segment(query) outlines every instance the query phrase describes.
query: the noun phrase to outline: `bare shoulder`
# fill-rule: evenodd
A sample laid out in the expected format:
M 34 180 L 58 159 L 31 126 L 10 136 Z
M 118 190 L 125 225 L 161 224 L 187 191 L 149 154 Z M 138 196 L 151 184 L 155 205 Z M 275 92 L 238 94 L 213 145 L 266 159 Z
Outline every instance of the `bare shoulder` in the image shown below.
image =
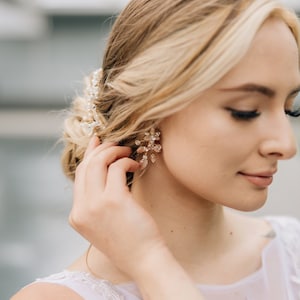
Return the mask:
M 76 293 L 70 289 L 64 286 L 58 284 L 48 283 L 35 283 L 25 287 L 15 294 L 10 300 L 51 300 L 55 299 L 56 300 L 82 300 L 82 298 Z

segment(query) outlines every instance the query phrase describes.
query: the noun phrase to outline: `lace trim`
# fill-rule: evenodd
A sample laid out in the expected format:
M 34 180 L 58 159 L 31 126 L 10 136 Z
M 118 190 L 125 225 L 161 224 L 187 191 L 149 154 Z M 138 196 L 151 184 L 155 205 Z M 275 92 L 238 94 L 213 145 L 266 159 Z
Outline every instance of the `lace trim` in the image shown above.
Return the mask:
M 284 217 L 273 219 L 279 226 L 283 233 L 279 235 L 284 245 L 285 249 L 287 253 L 291 259 L 293 269 L 293 273 L 291 276 L 291 281 L 299 287 L 297 290 L 296 294 L 299 300 L 300 300 L 300 223 L 297 219 L 294 218 Z
M 57 273 L 44 278 L 39 278 L 35 281 L 40 282 L 62 283 L 73 282 L 78 283 L 86 286 L 97 293 L 97 295 L 102 296 L 107 300 L 124 300 L 124 297 L 117 292 L 114 288 L 113 284 L 108 281 L 97 278 L 90 274 L 85 272 L 75 271 L 75 272 L 64 270 L 63 272 Z

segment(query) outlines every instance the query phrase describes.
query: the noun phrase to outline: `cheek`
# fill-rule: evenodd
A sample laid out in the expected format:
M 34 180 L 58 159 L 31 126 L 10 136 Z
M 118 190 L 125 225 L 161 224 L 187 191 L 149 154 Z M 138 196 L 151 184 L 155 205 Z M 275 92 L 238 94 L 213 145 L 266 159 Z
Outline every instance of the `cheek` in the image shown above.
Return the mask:
M 168 132 L 170 133 L 163 138 L 163 149 L 162 156 L 166 167 L 173 177 L 178 181 L 189 188 L 193 189 L 198 185 L 202 186 L 210 183 L 211 179 L 222 172 L 222 168 L 224 163 L 222 155 L 224 148 L 223 144 L 223 149 L 218 145 L 215 144 L 219 137 L 200 128 L 197 130 L 189 128 L 184 129 L 179 127 L 177 131 Z
M 175 172 L 185 172 L 185 176 L 189 175 L 198 177 L 200 174 L 216 176 L 235 170 L 253 153 L 253 134 L 245 134 L 245 126 L 239 126 L 225 115 L 223 112 L 213 112 L 205 114 L 197 114 L 197 116 L 191 112 L 171 117 L 162 125 L 162 135 L 163 157 L 167 166 Z
M 214 185 L 228 184 L 244 166 L 251 154 L 247 146 L 240 141 L 236 141 L 230 137 L 223 135 L 208 135 L 205 132 L 201 137 L 188 134 L 183 138 L 175 134 L 172 140 L 167 139 L 163 146 L 163 159 L 167 168 L 174 178 L 183 183 L 183 184 L 199 191 L 209 187 L 214 189 Z

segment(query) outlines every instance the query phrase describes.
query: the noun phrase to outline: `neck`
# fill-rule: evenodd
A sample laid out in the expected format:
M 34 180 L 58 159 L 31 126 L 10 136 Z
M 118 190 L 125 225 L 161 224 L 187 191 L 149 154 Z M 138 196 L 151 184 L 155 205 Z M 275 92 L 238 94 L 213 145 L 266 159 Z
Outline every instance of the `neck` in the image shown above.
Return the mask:
M 222 206 L 202 198 L 192 193 L 184 187 L 179 185 L 177 180 L 173 179 L 160 164 L 155 164 L 148 169 L 142 176 L 135 176 L 131 189 L 134 199 L 152 216 L 159 228 L 168 247 L 176 259 L 191 276 L 198 282 L 205 279 L 212 268 L 212 263 L 216 261 L 216 257 L 219 257 L 218 265 L 223 265 L 219 262 L 226 250 L 230 249 L 233 241 L 237 235 L 233 231 L 234 226 L 231 217 L 229 217 L 229 212 L 224 210 Z M 106 278 L 111 281 L 117 283 L 131 281 L 127 275 L 121 272 L 99 251 L 92 247 L 89 256 L 89 262 L 100 278 Z
M 206 200 L 188 191 L 183 187 L 179 185 L 177 181 L 165 175 L 163 170 L 159 170 L 159 165 L 154 165 L 143 176 L 136 178 L 132 187 L 132 192 L 134 197 L 139 203 L 154 219 L 158 225 L 163 236 L 169 248 L 178 261 L 184 264 L 195 264 L 210 258 L 211 255 L 215 255 L 218 250 L 222 251 L 222 247 L 224 247 L 224 238 L 229 236 L 230 226 L 226 225 L 225 216 L 223 207 Z

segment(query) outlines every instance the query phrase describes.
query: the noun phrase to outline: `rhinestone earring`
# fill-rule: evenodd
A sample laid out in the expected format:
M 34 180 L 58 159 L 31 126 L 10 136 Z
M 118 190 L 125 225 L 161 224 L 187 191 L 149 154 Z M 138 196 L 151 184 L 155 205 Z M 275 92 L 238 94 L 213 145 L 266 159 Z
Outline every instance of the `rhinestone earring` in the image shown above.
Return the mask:
M 143 139 L 134 141 L 136 142 L 134 144 L 138 146 L 137 151 L 138 154 L 142 155 L 142 157 L 139 161 L 143 171 L 147 166 L 150 158 L 151 163 L 155 163 L 157 159 L 157 153 L 161 153 L 162 147 L 160 143 L 159 144 L 160 138 L 160 131 L 157 129 L 151 128 L 149 132 L 145 132 Z

